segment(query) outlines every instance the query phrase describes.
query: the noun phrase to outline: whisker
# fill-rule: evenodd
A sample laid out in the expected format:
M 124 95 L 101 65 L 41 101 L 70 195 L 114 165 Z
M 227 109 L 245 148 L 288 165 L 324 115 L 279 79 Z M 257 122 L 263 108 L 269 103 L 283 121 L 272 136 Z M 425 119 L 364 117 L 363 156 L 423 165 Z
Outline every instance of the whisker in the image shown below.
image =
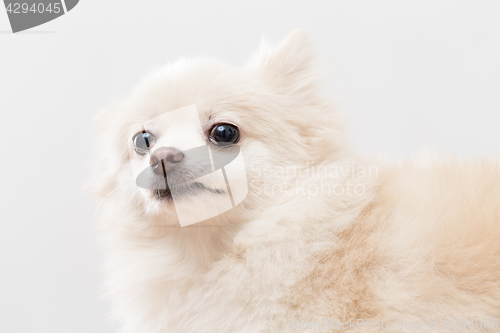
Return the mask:
M 118 188 L 116 188 L 114 189 L 103 198 L 98 205 L 94 213 L 93 222 L 95 221 L 98 210 L 104 201 Z M 116 196 L 115 197 L 116 199 Z

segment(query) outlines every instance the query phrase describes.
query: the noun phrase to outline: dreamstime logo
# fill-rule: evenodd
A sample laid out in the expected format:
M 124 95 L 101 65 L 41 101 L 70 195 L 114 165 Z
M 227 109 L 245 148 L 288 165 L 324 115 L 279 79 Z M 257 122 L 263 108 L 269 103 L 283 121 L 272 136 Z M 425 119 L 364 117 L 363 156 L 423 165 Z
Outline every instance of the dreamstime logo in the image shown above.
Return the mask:
M 75 7 L 80 0 L 4 0 L 4 2 L 13 33 L 25 30 L 45 23 L 55 19 L 65 14 Z
M 144 123 L 140 130 L 144 133 L 155 132 L 157 141 L 152 145 L 148 140 L 148 136 L 138 135 L 135 142 L 136 146 L 148 147 L 153 146 L 143 156 L 138 155 L 133 149 L 130 153 L 130 159 L 136 185 L 142 188 L 150 190 L 161 198 L 172 200 L 181 226 L 187 226 L 221 214 L 231 209 L 244 200 L 248 193 L 248 188 L 245 168 L 242 154 L 238 145 L 231 145 L 223 147 L 208 144 L 198 135 L 203 132 L 198 112 L 195 105 L 190 105 L 179 109 L 167 112 Z M 173 151 L 177 153 L 163 156 L 159 153 L 161 149 Z

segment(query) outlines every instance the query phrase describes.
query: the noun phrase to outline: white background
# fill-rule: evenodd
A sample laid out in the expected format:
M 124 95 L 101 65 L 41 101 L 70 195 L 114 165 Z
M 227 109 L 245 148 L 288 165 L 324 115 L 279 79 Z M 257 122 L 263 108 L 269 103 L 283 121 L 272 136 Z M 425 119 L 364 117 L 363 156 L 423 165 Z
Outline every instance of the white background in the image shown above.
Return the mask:
M 92 140 L 89 135 L 91 119 L 97 110 L 124 96 L 141 77 L 158 66 L 183 56 L 210 55 L 239 66 L 257 48 L 263 34 L 276 43 L 293 29 L 301 27 L 311 31 L 332 92 L 351 119 L 352 136 L 362 151 L 384 153 L 390 158 L 417 152 L 432 144 L 440 151 L 467 157 L 498 152 L 500 147 L 500 1 L 307 1 L 251 1 L 244 5 L 236 1 L 165 1 L 83 0 L 67 15 L 24 33 L 11 35 L 6 12 L 0 9 L 0 110 L 1 114 L 0 215 L 0 332 L 61 332 L 68 333 L 115 332 L 117 327 L 106 321 L 107 303 L 99 298 L 101 253 L 92 222 L 97 204 L 80 190 L 92 169 Z

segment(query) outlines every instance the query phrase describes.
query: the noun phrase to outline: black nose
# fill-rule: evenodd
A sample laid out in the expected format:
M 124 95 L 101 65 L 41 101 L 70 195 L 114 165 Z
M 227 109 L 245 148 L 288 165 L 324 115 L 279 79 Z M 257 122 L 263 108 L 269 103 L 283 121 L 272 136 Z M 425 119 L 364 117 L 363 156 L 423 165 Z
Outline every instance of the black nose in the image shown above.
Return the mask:
M 181 151 L 173 147 L 161 147 L 154 151 L 150 158 L 150 164 L 154 172 L 159 175 L 168 174 L 172 172 L 175 168 L 176 164 L 180 162 L 183 159 L 184 155 Z

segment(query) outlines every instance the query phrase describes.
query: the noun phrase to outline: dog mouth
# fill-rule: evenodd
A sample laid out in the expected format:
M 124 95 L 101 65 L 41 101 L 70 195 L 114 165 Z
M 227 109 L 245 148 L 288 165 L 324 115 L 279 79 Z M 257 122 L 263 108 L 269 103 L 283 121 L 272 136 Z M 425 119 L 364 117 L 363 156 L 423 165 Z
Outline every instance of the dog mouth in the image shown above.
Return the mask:
M 158 190 L 152 190 L 153 194 L 152 192 L 154 198 L 160 200 L 172 201 L 173 199 L 170 189 L 160 189 Z
M 226 192 L 221 189 L 217 189 L 209 187 L 199 182 L 192 182 L 192 183 L 177 185 L 169 186 L 165 189 L 156 189 L 152 190 L 152 194 L 154 198 L 158 200 L 173 201 L 174 196 L 176 200 L 185 197 L 189 196 L 196 195 L 206 192 L 217 194 L 223 194 Z

